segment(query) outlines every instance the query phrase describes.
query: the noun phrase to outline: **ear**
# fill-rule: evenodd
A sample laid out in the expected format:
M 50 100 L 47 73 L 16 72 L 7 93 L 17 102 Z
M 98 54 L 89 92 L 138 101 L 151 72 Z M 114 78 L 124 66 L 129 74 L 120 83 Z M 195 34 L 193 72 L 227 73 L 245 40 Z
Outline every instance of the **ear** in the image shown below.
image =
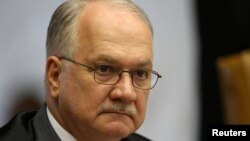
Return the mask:
M 46 65 L 46 78 L 48 93 L 51 97 L 57 98 L 59 95 L 60 82 L 59 78 L 61 71 L 61 61 L 55 56 L 51 56 L 49 57 L 48 57 Z

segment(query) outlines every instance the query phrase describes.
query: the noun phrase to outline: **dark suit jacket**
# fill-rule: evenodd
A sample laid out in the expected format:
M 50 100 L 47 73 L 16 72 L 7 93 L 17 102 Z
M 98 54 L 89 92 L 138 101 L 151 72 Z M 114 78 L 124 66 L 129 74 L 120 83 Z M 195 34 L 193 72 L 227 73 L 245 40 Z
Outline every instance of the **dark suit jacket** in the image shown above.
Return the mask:
M 16 115 L 13 119 L 11 119 L 9 123 L 8 123 L 0 129 L 0 141 L 60 141 L 60 140 L 49 121 L 47 115 L 45 106 L 43 106 L 38 112 L 34 111 L 21 113 Z M 150 140 L 138 134 L 135 133 L 130 135 L 126 138 L 122 139 L 122 141 L 150 141 Z

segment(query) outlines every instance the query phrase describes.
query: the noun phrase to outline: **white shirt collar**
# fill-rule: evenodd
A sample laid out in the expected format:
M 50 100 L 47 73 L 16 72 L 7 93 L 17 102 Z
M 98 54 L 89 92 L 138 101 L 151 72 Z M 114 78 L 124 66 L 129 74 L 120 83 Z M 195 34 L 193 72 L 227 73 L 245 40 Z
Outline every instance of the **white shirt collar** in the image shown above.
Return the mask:
M 49 109 L 47 108 L 49 107 L 46 107 L 46 111 L 47 111 L 48 118 L 52 126 L 57 134 L 61 140 L 62 141 L 77 141 L 74 137 L 61 126 L 56 120 L 53 116 Z

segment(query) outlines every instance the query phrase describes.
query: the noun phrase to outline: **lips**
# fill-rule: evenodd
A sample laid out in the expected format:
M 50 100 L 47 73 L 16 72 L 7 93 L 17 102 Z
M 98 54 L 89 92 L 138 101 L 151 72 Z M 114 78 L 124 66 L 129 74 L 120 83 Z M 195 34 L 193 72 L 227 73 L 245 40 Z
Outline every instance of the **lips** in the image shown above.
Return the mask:
M 136 110 L 135 106 L 132 104 L 115 103 L 114 103 L 110 104 L 105 104 L 101 106 L 101 109 L 100 114 L 111 114 L 124 115 L 129 117 L 133 119 L 134 115 L 137 113 Z
M 123 111 L 118 111 L 110 110 L 108 111 L 104 111 L 101 113 L 108 114 L 116 114 L 128 116 L 132 118 L 133 115 L 129 112 Z

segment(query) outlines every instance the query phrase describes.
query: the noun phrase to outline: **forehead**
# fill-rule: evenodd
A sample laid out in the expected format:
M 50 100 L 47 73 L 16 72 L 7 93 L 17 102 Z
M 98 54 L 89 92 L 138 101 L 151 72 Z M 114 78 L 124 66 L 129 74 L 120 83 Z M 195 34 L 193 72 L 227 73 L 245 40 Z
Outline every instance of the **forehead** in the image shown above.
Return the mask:
M 94 33 L 102 31 L 104 29 L 111 29 L 109 28 L 118 29 L 119 31 L 132 32 L 141 32 L 142 29 L 146 34 L 144 35 L 149 35 L 151 39 L 152 37 L 150 28 L 148 25 L 137 13 L 133 12 L 133 10 L 127 6 L 116 3 L 112 3 L 107 1 L 96 1 L 88 3 L 85 8 L 81 10 L 77 20 L 78 22 L 78 27 L 80 27 L 80 30 L 78 30 L 80 34 L 84 34 L 84 31 L 90 33 Z M 94 30 L 96 32 L 90 32 Z
M 80 45 L 78 54 L 85 57 L 95 58 L 92 56 L 103 56 L 108 55 L 113 57 L 111 58 L 123 59 L 126 55 L 127 59 L 132 58 L 130 59 L 140 58 L 141 62 L 152 62 L 152 36 L 149 28 L 145 22 L 134 13 L 125 8 L 120 5 L 116 5 L 105 2 L 92 2 L 83 10 L 78 18 L 78 41 Z M 116 56 L 119 55 L 119 57 Z

